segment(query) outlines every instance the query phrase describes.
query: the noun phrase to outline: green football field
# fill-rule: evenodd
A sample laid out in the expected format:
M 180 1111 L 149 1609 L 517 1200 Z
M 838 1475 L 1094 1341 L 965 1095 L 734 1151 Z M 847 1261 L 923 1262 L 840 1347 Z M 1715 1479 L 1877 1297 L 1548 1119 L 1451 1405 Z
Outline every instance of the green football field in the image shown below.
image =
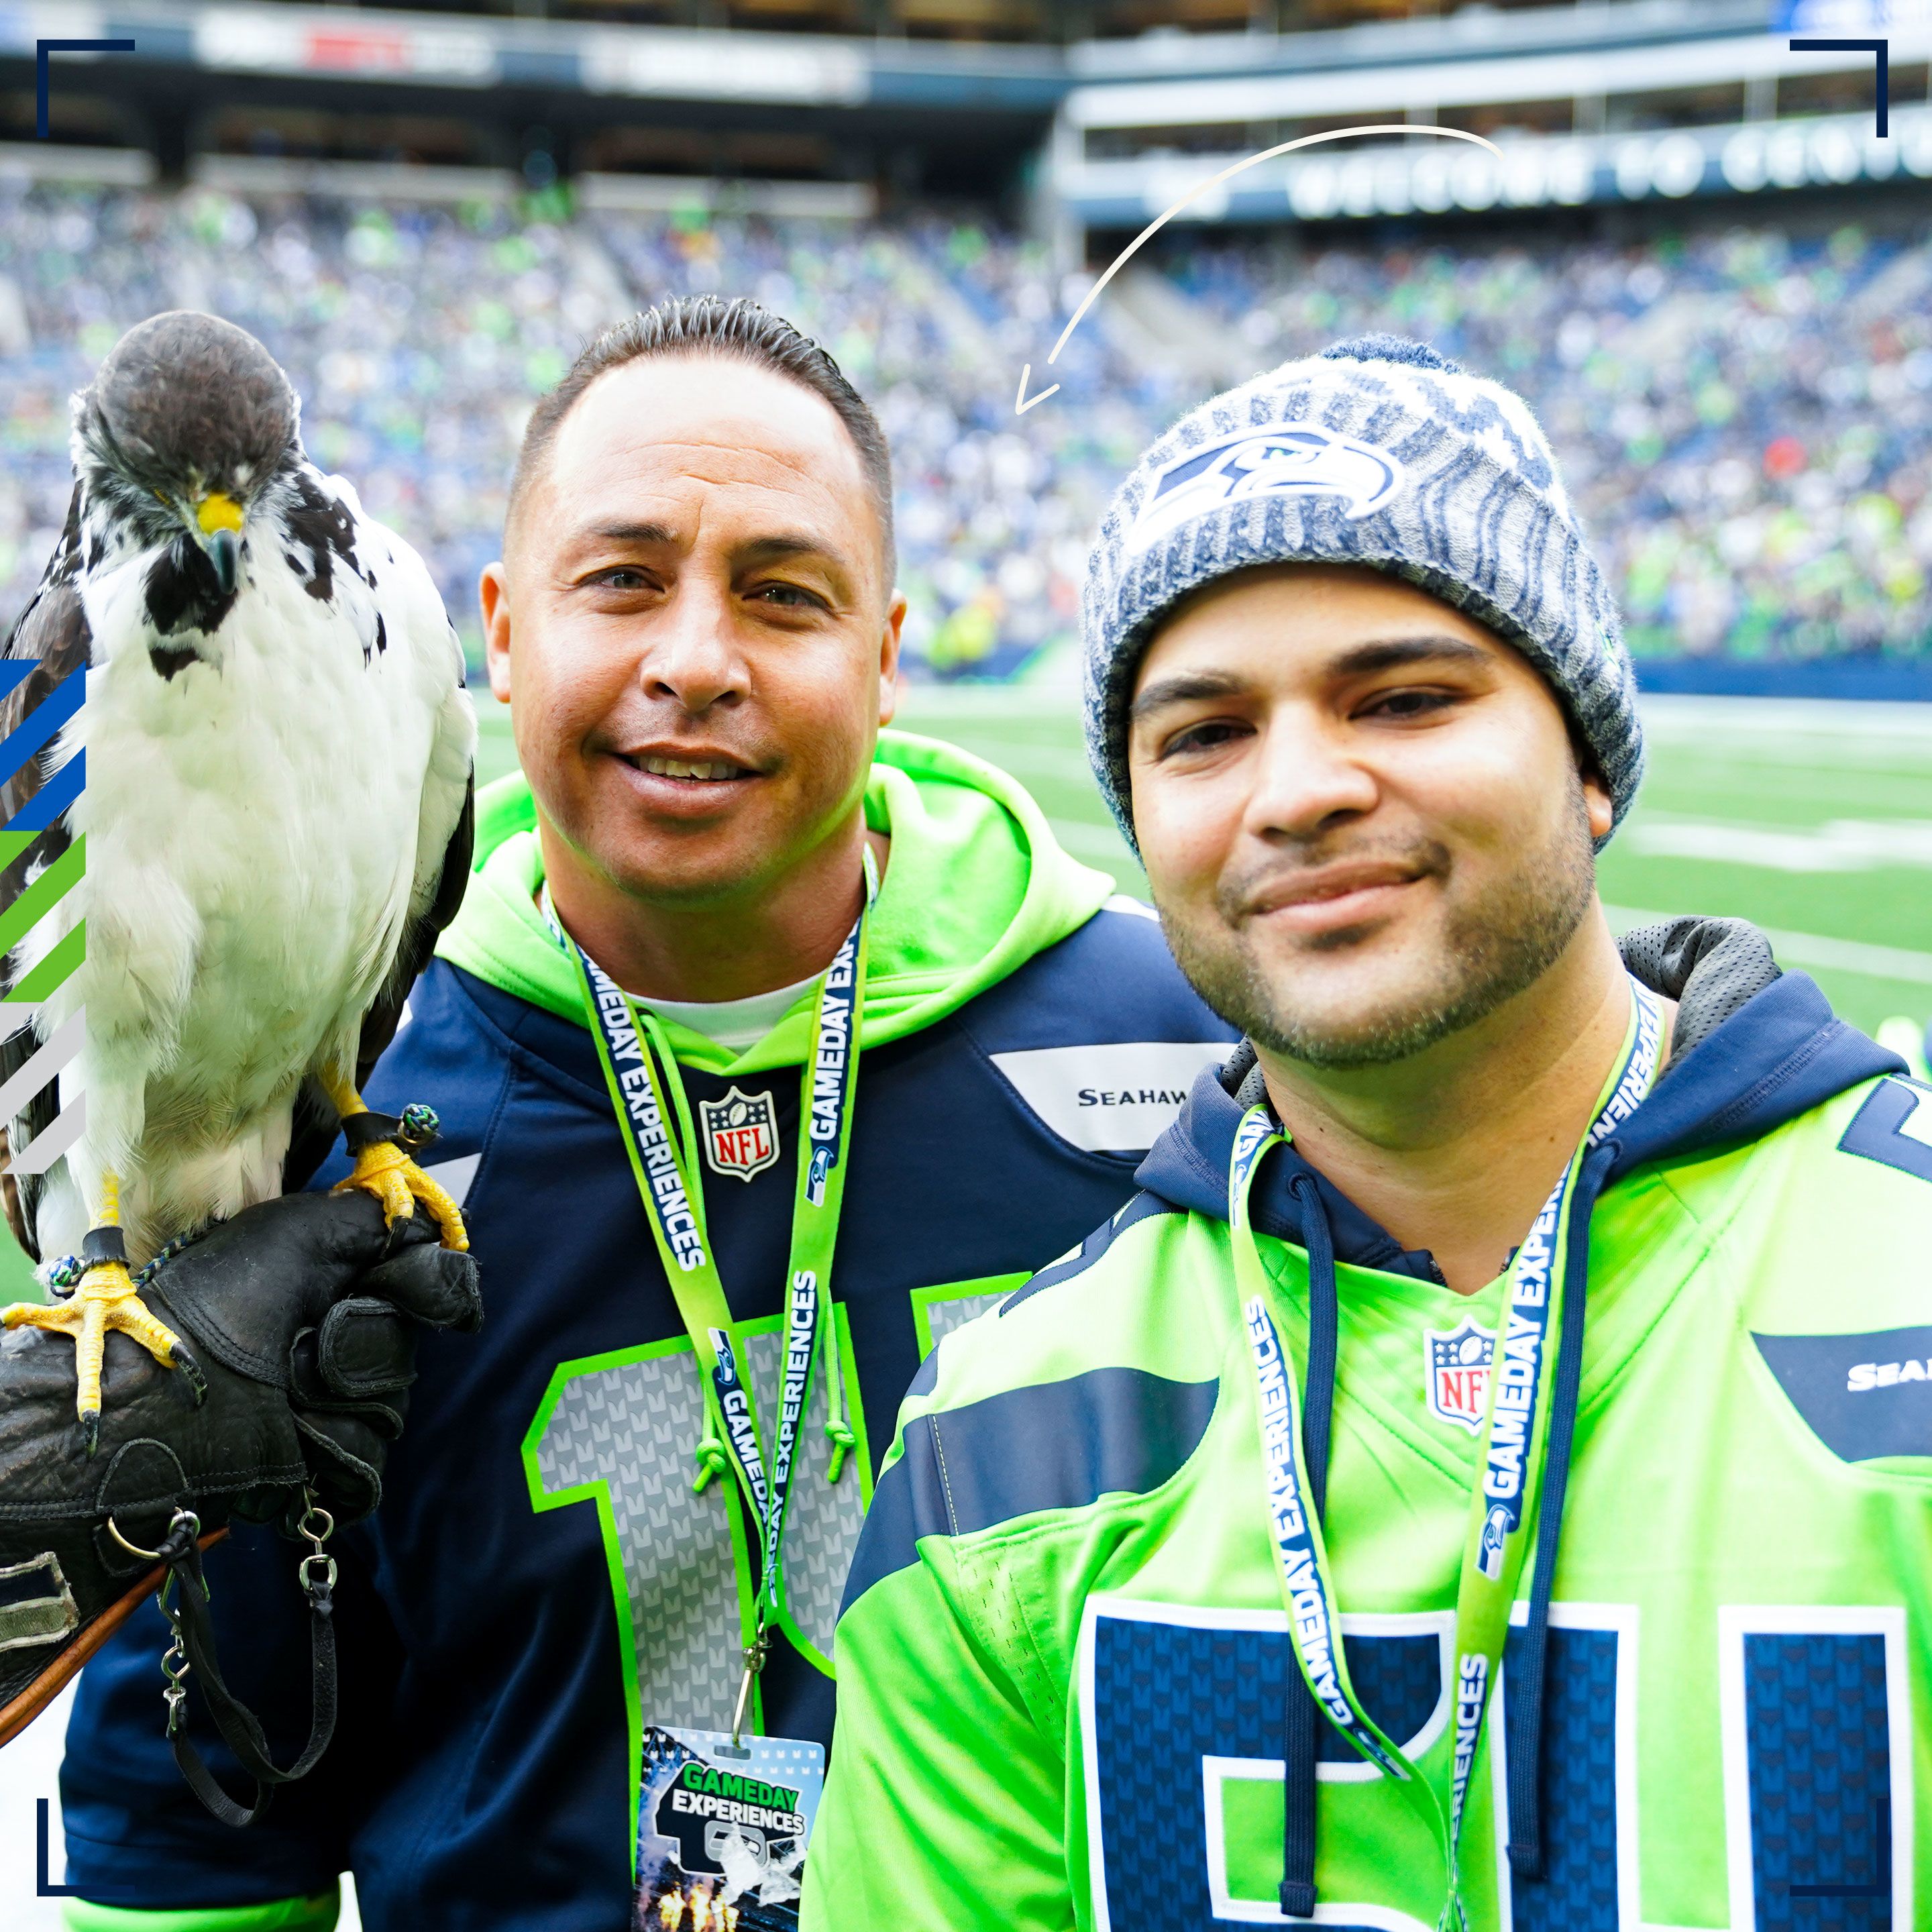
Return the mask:
M 1692 911 L 1745 916 L 1769 931 L 1780 963 L 1811 973 L 1844 1017 L 1870 1030 L 1892 1016 L 1932 1016 L 1932 706 L 1678 698 L 1646 700 L 1649 770 L 1638 805 L 1601 861 L 1602 891 L 1620 928 L 1656 916 Z M 1113 873 L 1125 890 L 1144 892 L 1142 875 L 1106 814 L 1087 770 L 1072 693 L 1035 687 L 911 687 L 897 722 L 905 728 L 946 739 L 1001 765 L 1031 790 L 1074 855 Z M 478 776 L 494 776 L 514 763 L 506 713 L 479 692 L 483 731 Z

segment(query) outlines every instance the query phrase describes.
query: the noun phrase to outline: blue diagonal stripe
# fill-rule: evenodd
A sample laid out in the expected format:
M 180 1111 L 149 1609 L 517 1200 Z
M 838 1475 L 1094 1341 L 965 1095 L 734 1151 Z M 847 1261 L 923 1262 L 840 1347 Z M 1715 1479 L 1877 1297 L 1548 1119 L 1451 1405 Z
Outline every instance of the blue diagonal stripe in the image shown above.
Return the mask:
M 44 830 L 75 802 L 85 785 L 85 748 L 77 750 L 68 761 L 1 830 L 22 832 Z M 0 752 L 13 741 L 10 739 L 0 746 Z
M 34 659 L 0 659 L 0 698 L 4 698 L 17 687 L 38 665 L 40 661 Z
M 4 740 L 0 740 L 0 784 L 9 781 L 28 759 L 40 751 L 65 724 L 77 714 L 85 696 L 86 668 L 82 666 L 68 674 L 48 697 Z

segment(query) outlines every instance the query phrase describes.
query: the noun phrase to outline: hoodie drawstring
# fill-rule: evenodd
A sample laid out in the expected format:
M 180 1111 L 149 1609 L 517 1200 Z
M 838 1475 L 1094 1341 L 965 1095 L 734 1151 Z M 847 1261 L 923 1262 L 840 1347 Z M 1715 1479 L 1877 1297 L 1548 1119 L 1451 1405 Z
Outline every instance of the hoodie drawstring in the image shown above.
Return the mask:
M 1516 1654 L 1508 1666 L 1508 1693 L 1504 1714 L 1508 1760 L 1508 1857 L 1513 1874 L 1528 1881 L 1543 1876 L 1544 1856 L 1540 1803 L 1549 1618 L 1580 1392 L 1591 1222 L 1595 1200 L 1620 1150 L 1614 1140 L 1593 1150 L 1585 1161 L 1571 1203 L 1560 1336 L 1555 1369 L 1527 1621 Z
M 724 1476 L 730 1468 L 729 1452 L 717 1428 L 709 1401 L 705 1405 L 702 1432 L 693 1453 L 698 1470 L 692 1484 L 694 1492 L 701 1492 L 715 1478 Z
M 856 1448 L 856 1435 L 845 1418 L 844 1385 L 839 1350 L 838 1309 L 828 1297 L 824 1322 L 826 1384 L 828 1414 L 824 1430 L 832 1444 L 826 1479 L 829 1484 L 837 1484 L 847 1456 Z
M 1300 1172 L 1291 1182 L 1291 1192 L 1301 1208 L 1303 1244 L 1307 1256 L 1309 1286 L 1307 1372 L 1302 1408 L 1303 1451 L 1310 1499 L 1318 1521 L 1324 1516 L 1339 1342 L 1339 1304 L 1332 1232 L 1314 1175 Z M 1283 1874 L 1280 1893 L 1281 1910 L 1289 1918 L 1312 1918 L 1316 1904 L 1315 1872 L 1318 1732 L 1324 1720 L 1292 1650 L 1288 1663 L 1285 1717 Z
M 1512 1665 L 1507 1710 L 1509 1859 L 1513 1873 L 1526 1880 L 1540 1877 L 1544 1866 L 1540 1797 L 1549 1617 L 1580 1391 L 1590 1227 L 1595 1199 L 1619 1150 L 1614 1141 L 1592 1151 L 1572 1201 L 1564 1292 L 1527 1623 Z M 1339 1307 L 1332 1232 L 1312 1174 L 1295 1175 L 1290 1191 L 1300 1205 L 1309 1277 L 1309 1339 L 1302 1435 L 1309 1492 L 1318 1519 L 1324 1514 L 1339 1342 Z M 1301 1672 L 1290 1660 L 1285 1714 L 1283 1874 L 1279 1899 L 1285 1916 L 1306 1918 L 1314 1916 L 1318 1747 L 1321 1717 Z

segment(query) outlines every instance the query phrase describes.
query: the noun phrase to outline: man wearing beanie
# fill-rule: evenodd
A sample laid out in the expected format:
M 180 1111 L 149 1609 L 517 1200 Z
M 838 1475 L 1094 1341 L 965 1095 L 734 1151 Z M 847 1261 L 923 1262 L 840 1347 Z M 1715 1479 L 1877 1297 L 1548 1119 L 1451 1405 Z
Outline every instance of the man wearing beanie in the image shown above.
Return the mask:
M 1279 368 L 1198 410 L 1148 452 L 1106 520 L 1087 586 L 1088 731 L 1098 779 L 1143 860 L 1172 946 L 1196 989 L 1246 1037 L 1138 1168 L 1139 1194 L 1076 1251 L 943 1342 L 915 1378 L 851 1572 L 839 1628 L 840 1731 L 806 1886 L 806 1932 L 1319 1924 L 1394 1932 L 1922 1926 L 1932 1894 L 1932 1097 L 1740 922 L 1683 918 L 1614 940 L 1596 894 L 1593 859 L 1631 802 L 1642 737 L 1614 610 L 1540 430 L 1520 399 L 1413 344 L 1378 336 Z

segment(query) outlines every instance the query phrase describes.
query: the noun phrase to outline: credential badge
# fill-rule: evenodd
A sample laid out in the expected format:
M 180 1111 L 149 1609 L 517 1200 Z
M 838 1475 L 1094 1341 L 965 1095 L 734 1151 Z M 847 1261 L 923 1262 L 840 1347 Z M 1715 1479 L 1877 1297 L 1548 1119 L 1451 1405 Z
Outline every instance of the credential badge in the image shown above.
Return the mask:
M 1443 1422 L 1461 1426 L 1473 1436 L 1480 1433 L 1486 1412 L 1495 1340 L 1493 1333 L 1468 1316 L 1452 1330 L 1425 1332 L 1425 1388 L 1429 1412 Z
M 748 1181 L 776 1162 L 779 1150 L 778 1130 L 773 1096 L 767 1091 L 750 1095 L 734 1085 L 721 1100 L 699 1102 L 701 1136 L 708 1164 L 720 1177 L 735 1177 Z

